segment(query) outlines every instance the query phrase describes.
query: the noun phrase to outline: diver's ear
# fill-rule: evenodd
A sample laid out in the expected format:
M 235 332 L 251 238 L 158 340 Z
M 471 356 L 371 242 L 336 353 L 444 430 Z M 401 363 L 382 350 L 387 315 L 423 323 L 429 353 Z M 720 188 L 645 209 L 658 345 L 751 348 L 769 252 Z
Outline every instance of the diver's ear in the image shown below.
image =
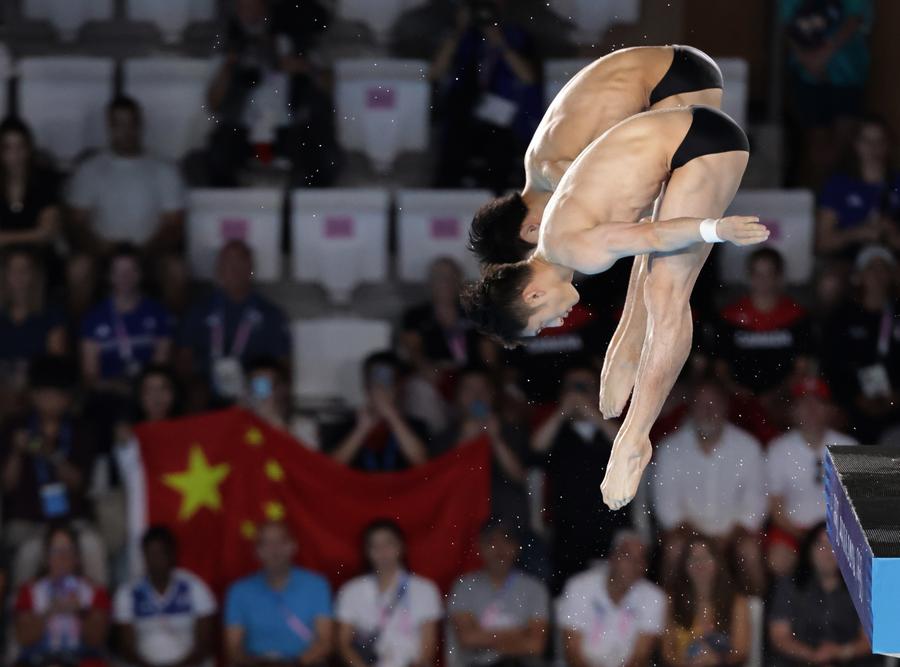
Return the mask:
M 538 287 L 531 282 L 523 291 L 522 295 L 525 302 L 530 306 L 536 306 L 542 301 L 546 294 L 546 291 Z

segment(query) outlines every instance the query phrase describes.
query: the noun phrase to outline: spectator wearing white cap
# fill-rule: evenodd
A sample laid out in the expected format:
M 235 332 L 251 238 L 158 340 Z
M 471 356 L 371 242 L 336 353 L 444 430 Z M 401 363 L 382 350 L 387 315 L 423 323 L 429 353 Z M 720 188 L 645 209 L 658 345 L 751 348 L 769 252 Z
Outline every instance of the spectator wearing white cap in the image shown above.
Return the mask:
M 825 327 L 823 358 L 827 379 L 836 392 L 837 402 L 848 410 L 852 425 L 851 434 L 863 443 L 875 442 L 883 431 L 900 417 L 900 308 L 895 287 L 897 263 L 891 252 L 885 246 L 871 245 L 862 249 L 856 257 L 854 279 L 857 289 L 855 298 L 834 313 Z
M 832 410 L 830 389 L 823 379 L 816 377 L 806 377 L 791 386 L 791 411 L 793 427 L 769 444 L 766 466 L 766 476 L 772 522 L 775 528 L 785 531 L 801 542 L 808 530 L 825 518 L 823 459 L 826 445 L 858 445 L 855 439 L 830 427 Z

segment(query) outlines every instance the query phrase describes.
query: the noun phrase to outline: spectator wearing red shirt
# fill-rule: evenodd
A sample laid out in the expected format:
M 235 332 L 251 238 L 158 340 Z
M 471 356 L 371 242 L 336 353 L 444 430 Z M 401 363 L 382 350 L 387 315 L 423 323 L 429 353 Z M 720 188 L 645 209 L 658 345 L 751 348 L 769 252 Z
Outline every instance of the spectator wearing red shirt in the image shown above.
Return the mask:
M 44 575 L 20 587 L 14 606 L 14 634 L 20 653 L 15 665 L 61 664 L 87 667 L 107 664 L 102 658 L 108 632 L 110 601 L 107 592 L 81 575 L 77 536 L 70 528 L 61 524 L 50 528 L 46 536 L 44 560 L 45 564 Z
M 784 259 L 774 248 L 764 247 L 752 252 L 747 261 L 749 292 L 721 310 L 717 324 L 715 342 L 710 347 L 715 358 L 717 373 L 740 403 L 753 403 L 754 396 L 759 402 L 762 414 L 754 416 L 753 422 L 763 421 L 768 428 L 784 426 L 787 419 L 783 406 L 790 379 L 798 376 L 800 370 L 806 367 L 812 339 L 810 318 L 805 308 L 784 292 Z M 775 434 L 753 428 L 753 433 L 763 440 L 767 440 Z

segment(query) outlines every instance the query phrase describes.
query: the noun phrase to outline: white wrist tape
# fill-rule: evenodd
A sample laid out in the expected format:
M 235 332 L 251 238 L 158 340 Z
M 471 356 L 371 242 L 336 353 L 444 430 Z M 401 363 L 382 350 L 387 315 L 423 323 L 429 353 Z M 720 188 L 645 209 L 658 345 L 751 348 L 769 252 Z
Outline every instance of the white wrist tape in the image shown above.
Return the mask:
M 703 219 L 699 226 L 699 231 L 703 240 L 708 243 L 718 243 L 723 242 L 723 239 L 719 237 L 716 231 L 718 219 Z

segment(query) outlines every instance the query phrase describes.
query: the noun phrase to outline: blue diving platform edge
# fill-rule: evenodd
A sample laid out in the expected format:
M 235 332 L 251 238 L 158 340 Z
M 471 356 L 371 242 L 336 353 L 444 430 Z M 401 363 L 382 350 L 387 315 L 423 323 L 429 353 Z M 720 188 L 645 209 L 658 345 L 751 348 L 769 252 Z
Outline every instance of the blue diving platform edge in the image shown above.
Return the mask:
M 841 572 L 864 628 L 871 642 L 873 654 L 900 655 L 900 446 L 829 446 L 825 456 L 825 486 L 827 513 L 827 529 Z

